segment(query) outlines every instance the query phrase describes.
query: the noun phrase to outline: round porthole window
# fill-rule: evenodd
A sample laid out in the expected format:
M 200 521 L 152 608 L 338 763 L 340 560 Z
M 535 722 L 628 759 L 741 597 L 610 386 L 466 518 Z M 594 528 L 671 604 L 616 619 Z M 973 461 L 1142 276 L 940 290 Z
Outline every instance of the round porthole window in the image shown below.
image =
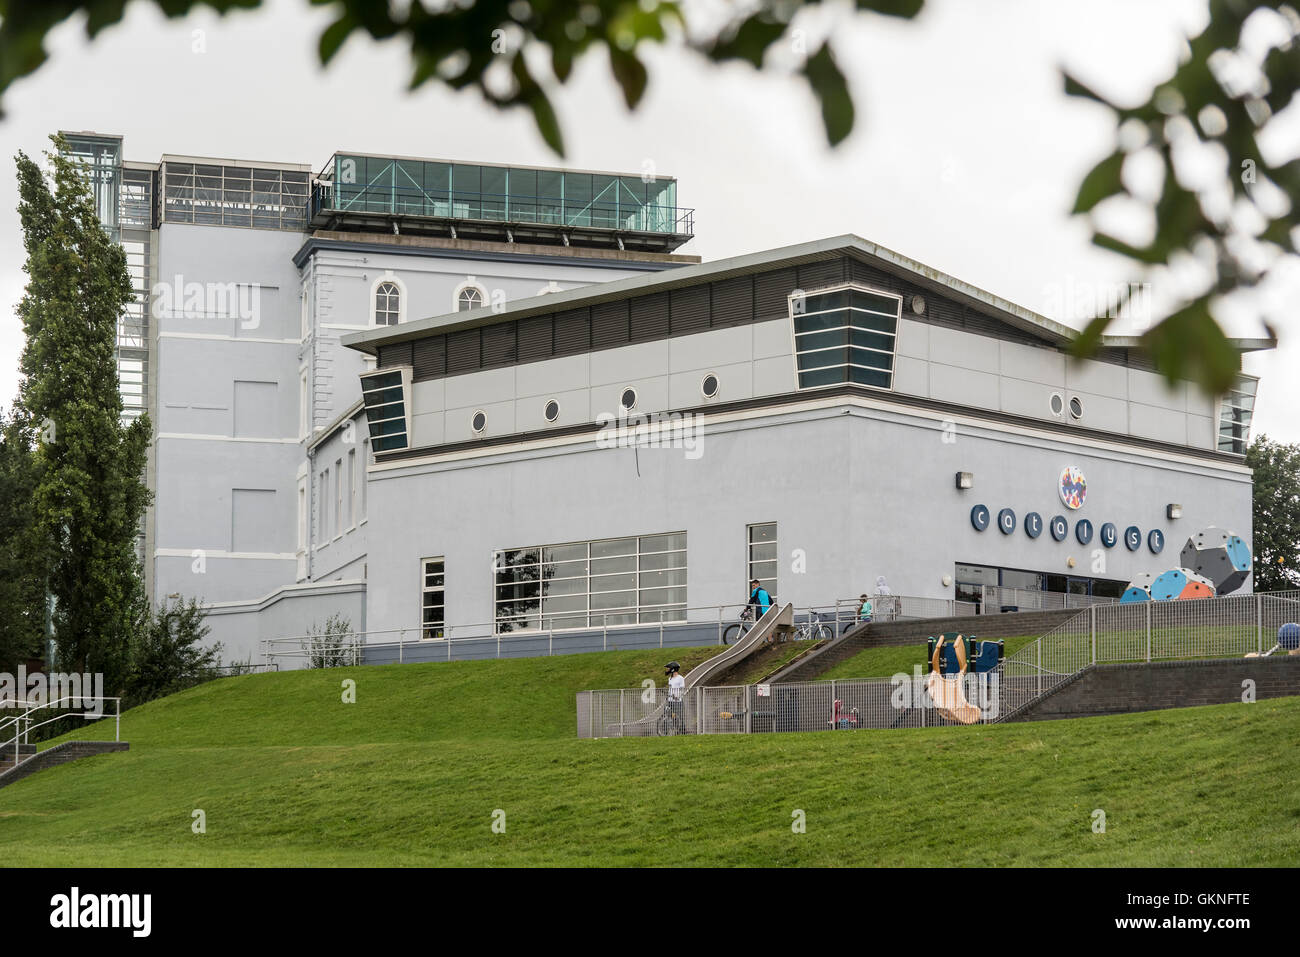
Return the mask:
M 926 301 L 922 295 L 914 295 L 911 300 L 911 307 L 913 312 L 918 315 L 923 315 L 926 310 Z
M 622 409 L 631 411 L 636 406 L 637 396 L 635 389 L 629 387 L 624 390 L 621 396 L 620 402 Z
M 707 398 L 713 398 L 717 396 L 719 389 L 719 382 L 715 374 L 708 374 L 703 379 L 701 385 L 702 394 Z
M 472 417 L 471 426 L 474 433 L 481 434 L 485 431 L 487 422 L 486 413 L 480 410 L 475 412 Z
M 1080 398 L 1076 396 L 1071 398 L 1069 402 L 1070 416 L 1076 420 L 1081 418 L 1083 414 L 1083 407 Z
M 559 403 L 553 399 L 547 402 L 544 408 L 544 416 L 547 422 L 554 423 L 558 418 L 560 410 Z
M 1053 393 L 1050 398 L 1049 405 L 1051 412 L 1054 416 L 1060 416 L 1064 410 L 1064 400 L 1060 393 Z

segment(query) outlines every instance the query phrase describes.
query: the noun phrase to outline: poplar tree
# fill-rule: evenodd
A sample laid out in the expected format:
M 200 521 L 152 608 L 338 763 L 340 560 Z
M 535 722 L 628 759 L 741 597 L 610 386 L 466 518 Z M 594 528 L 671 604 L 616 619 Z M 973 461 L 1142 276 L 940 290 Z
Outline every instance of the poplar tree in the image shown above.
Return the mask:
M 21 151 L 16 158 L 28 282 L 17 311 L 27 338 L 20 362 L 19 406 L 38 435 L 38 475 L 31 497 L 34 561 L 45 569 L 46 586 L 53 600 L 54 669 L 104 673 L 106 689 L 120 689 L 125 681 L 132 629 L 145 607 L 143 583 L 135 546 L 138 526 L 150 496 L 143 481 L 151 426 L 146 415 L 124 427 L 115 355 L 117 323 L 133 294 L 124 251 L 102 226 L 83 167 L 65 153 L 62 138 L 54 136 L 55 150 L 47 153 L 48 173 Z

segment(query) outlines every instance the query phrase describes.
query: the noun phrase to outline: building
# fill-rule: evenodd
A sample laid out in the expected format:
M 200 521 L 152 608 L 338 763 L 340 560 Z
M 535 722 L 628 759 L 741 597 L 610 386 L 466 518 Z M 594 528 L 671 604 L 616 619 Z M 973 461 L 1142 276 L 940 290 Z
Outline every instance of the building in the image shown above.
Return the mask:
M 692 211 L 678 207 L 674 178 L 337 153 L 322 166 L 165 154 L 156 163 L 125 162 L 122 136 L 65 132 L 69 151 L 88 167 L 103 221 L 126 250 L 138 298 L 118 326 L 119 377 L 128 418 L 148 411 L 155 430 L 146 480 L 155 497 L 142 529 L 140 549 L 150 600 L 197 597 L 209 606 L 208 624 L 231 660 L 256 656 L 260 637 L 300 634 L 338 612 L 359 630 L 366 627 L 368 440 L 359 376 L 374 362 L 340 345 L 340 337 L 439 312 L 504 310 L 513 301 L 699 262 L 674 251 L 692 237 Z
M 360 375 L 369 418 L 367 624 L 375 634 L 422 636 L 404 659 L 452 657 L 444 638 L 572 634 L 717 619 L 717 606 L 742 602 L 751 578 L 763 580 L 780 601 L 810 606 L 859 595 L 884 575 L 896 594 L 941 598 L 977 597 L 983 584 L 1114 597 L 1135 574 L 1175 565 L 1185 537 L 1211 524 L 1251 535 L 1251 474 L 1242 457 L 1253 399 L 1253 382 L 1218 400 L 1185 383 L 1169 387 L 1129 338 L 1109 337 L 1091 361 L 1070 360 L 1071 329 L 856 236 L 844 236 L 513 301 L 501 312 L 480 307 L 347 334 L 341 342 L 376 363 Z M 1269 348 L 1271 340 L 1237 341 L 1242 351 Z

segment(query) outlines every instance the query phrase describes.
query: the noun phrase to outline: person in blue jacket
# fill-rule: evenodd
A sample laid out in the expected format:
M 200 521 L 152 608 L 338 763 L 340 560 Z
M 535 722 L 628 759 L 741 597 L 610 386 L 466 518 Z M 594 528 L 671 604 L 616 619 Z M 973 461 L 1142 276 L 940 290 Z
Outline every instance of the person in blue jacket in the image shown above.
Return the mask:
M 758 579 L 750 581 L 751 592 L 747 603 L 754 608 L 754 621 L 758 620 L 769 610 L 773 601 L 771 595 L 761 585 Z

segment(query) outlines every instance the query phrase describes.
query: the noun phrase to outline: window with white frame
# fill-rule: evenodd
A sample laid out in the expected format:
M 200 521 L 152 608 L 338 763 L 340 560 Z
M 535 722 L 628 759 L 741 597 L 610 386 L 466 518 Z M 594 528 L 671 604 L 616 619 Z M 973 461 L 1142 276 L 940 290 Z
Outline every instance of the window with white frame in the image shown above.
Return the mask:
M 408 443 L 410 367 L 401 367 L 380 370 L 360 375 L 368 429 L 373 450 L 379 452 L 406 448 Z
M 421 638 L 426 639 L 441 639 L 445 637 L 445 557 L 423 559 L 422 564 L 422 625 Z
M 748 581 L 758 579 L 762 587 L 775 599 L 777 592 L 779 561 L 776 523 L 765 523 L 748 525 Z
M 370 443 L 368 438 L 363 440 L 362 450 L 361 473 L 361 489 L 360 520 L 365 522 L 367 515 L 368 471 Z
M 1232 389 L 1222 397 L 1220 404 L 1218 447 L 1220 451 L 1244 455 L 1248 449 L 1250 429 L 1258 384 L 1258 379 L 1244 375 L 1238 377 Z
M 356 527 L 358 520 L 357 504 L 358 494 L 358 487 L 360 480 L 356 450 L 351 448 L 348 453 L 348 473 L 350 477 L 348 511 L 348 521 L 349 527 Z
M 484 305 L 485 297 L 483 292 L 479 287 L 471 286 L 461 288 L 457 298 L 457 311 L 465 311 L 471 309 L 478 308 Z
M 308 369 L 303 367 L 300 371 L 300 438 L 307 438 L 310 432 L 310 410 L 309 377 Z
M 398 324 L 400 320 L 401 302 L 401 294 L 397 283 L 388 279 L 379 283 L 375 288 L 374 301 L 374 326 L 388 326 Z
M 329 469 L 321 471 L 319 480 L 320 496 L 318 506 L 318 524 L 320 535 L 320 540 L 322 544 L 328 543 L 330 536 L 329 520 L 330 508 L 330 476 Z
M 306 550 L 308 531 L 307 488 L 307 476 L 299 478 L 297 490 L 298 520 L 298 551 Z
M 789 309 L 794 331 L 798 385 L 801 389 L 845 383 L 852 383 L 890 389 L 892 385 L 897 328 L 901 315 L 902 298 L 894 294 L 847 284 L 813 292 L 797 291 L 789 297 Z
M 687 603 L 687 532 L 498 550 L 495 554 L 495 621 L 498 634 L 526 630 L 598 627 L 685 620 Z
M 341 458 L 336 460 L 334 470 L 336 478 L 335 483 L 335 491 L 333 525 L 334 535 L 341 535 L 344 529 L 342 511 L 344 495 L 345 474 L 342 467 L 343 463 Z

